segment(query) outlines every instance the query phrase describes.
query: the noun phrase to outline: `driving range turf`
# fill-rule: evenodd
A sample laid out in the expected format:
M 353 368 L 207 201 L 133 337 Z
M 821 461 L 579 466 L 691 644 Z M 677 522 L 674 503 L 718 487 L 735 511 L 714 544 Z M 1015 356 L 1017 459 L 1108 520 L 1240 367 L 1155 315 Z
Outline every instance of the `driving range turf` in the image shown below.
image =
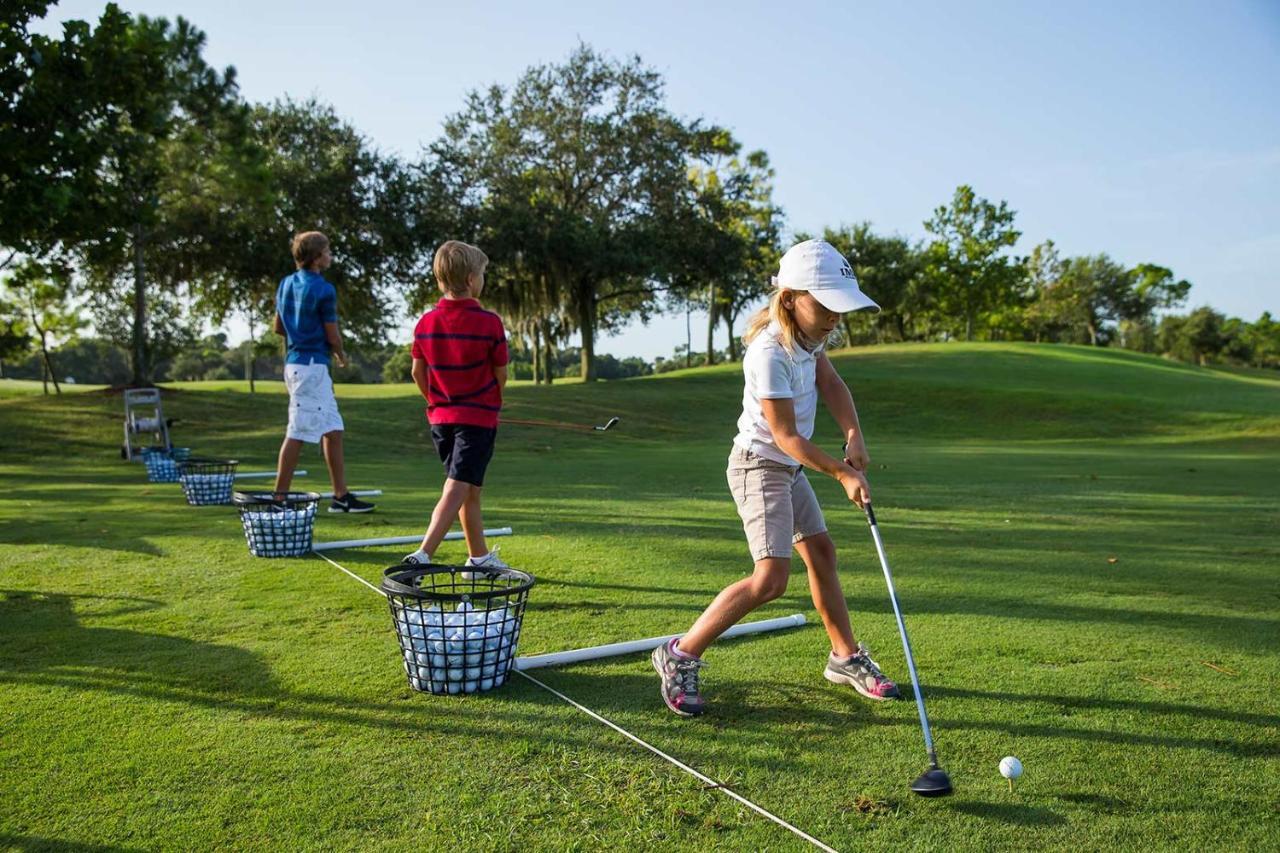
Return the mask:
M 680 720 L 663 708 L 646 654 L 535 672 L 536 677 L 838 849 L 1276 848 L 1280 842 L 1280 378 L 1273 373 L 1203 369 L 1124 352 L 1064 346 L 950 344 L 882 347 L 838 353 L 833 360 L 854 391 L 869 442 L 873 495 L 954 797 L 922 801 L 905 790 L 926 763 L 913 702 L 871 703 L 820 676 L 828 645 L 797 567 L 786 595 L 750 618 L 806 612 L 806 627 L 714 645 L 706 657 L 707 716 Z M 142 466 L 119 460 L 121 396 L 94 390 L 46 398 L 0 384 L 0 849 L 268 848 L 498 850 L 690 849 L 802 850 L 804 842 L 636 746 L 519 676 L 491 694 L 434 697 L 409 691 L 384 601 L 319 558 L 253 559 L 231 507 L 187 507 L 177 485 L 147 484 Z M 515 527 L 501 556 L 537 576 L 520 645 L 524 655 L 683 631 L 716 592 L 751 566 L 723 472 L 741 398 L 739 365 L 620 382 L 508 388 L 509 415 L 594 424 L 622 416 L 608 434 L 504 426 L 486 485 L 486 525 Z M 373 515 L 317 517 L 319 541 L 421 532 L 442 480 L 411 386 L 340 386 L 351 487 L 386 489 Z M 279 384 L 176 383 L 165 394 L 178 444 L 270 469 L 285 423 L 286 399 Z M 833 481 L 811 474 L 836 544 L 857 634 L 910 696 L 902 650 L 867 526 Z M 378 548 L 329 555 L 371 582 L 411 548 Z M 1012 753 L 1027 769 L 1011 794 L 996 766 Z M 307 485 L 328 489 L 317 450 L 306 450 Z M 816 440 L 839 447 L 836 426 L 821 412 Z M 462 543 L 446 543 L 437 558 L 461 561 Z

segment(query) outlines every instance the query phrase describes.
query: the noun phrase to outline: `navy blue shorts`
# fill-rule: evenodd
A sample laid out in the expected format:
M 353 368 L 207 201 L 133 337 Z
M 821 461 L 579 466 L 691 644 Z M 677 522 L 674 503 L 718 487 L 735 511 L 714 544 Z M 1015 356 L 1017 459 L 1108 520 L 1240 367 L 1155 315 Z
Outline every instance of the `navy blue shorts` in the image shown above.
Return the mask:
M 482 487 L 486 470 L 494 451 L 497 429 L 461 424 L 431 425 L 432 439 L 449 478 Z

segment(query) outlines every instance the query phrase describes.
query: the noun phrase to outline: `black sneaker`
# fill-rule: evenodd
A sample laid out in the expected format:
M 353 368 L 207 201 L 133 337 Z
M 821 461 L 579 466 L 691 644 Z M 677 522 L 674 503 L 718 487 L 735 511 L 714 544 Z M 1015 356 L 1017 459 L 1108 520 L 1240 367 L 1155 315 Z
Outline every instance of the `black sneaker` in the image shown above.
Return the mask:
M 341 498 L 334 497 L 331 502 L 328 509 L 328 513 L 363 513 L 372 511 L 375 507 L 374 503 L 364 502 L 349 492 Z

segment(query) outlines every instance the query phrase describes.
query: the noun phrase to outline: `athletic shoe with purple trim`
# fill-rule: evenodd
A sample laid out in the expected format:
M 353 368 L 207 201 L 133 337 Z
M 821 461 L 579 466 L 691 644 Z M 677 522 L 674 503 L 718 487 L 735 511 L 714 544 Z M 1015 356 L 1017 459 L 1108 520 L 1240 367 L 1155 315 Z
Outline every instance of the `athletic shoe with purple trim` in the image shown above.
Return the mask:
M 661 677 L 661 692 L 663 700 L 670 710 L 682 716 L 694 716 L 703 713 L 705 706 L 699 691 L 699 670 L 706 665 L 702 658 L 688 657 L 676 653 L 673 647 L 677 640 L 672 640 L 654 649 L 651 658 L 652 664 Z
M 823 675 L 831 683 L 850 685 L 863 696 L 878 701 L 899 698 L 900 694 L 896 684 L 881 673 L 878 664 L 870 657 L 868 648 L 859 642 L 857 654 L 846 658 L 838 658 L 833 654 L 829 656 Z

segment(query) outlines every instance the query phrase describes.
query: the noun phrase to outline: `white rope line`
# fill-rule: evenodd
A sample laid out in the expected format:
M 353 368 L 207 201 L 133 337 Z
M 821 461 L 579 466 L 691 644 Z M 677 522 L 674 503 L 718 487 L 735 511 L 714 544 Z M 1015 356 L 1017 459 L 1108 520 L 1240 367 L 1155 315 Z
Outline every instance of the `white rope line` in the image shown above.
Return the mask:
M 363 584 L 381 596 L 385 597 L 385 594 L 380 589 L 359 576 L 346 569 L 346 568 L 319 552 L 313 551 L 314 555 L 320 557 L 351 577 Z
M 511 671 L 536 685 L 680 769 L 691 775 L 711 788 L 720 791 L 760 815 L 789 831 L 827 853 L 838 853 L 838 851 L 742 796 L 731 789 L 671 756 L 536 678 L 513 667 Z M 384 592 L 320 552 L 313 553 L 385 598 Z
M 720 791 L 759 814 L 807 841 L 818 848 L 829 853 L 839 853 L 836 850 L 740 795 L 731 789 L 669 755 L 612 722 L 525 672 L 518 670 L 512 670 L 517 674 L 525 678 L 629 739 L 701 781 L 710 787 Z

